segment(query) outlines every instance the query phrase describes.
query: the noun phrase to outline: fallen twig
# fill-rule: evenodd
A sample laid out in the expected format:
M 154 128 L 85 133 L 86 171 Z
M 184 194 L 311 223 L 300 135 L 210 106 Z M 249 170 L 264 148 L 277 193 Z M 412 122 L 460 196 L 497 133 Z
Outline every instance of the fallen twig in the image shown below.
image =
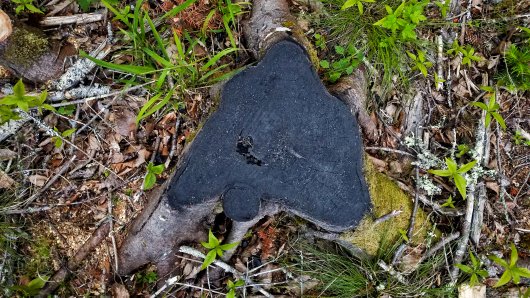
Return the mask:
M 396 149 L 381 147 L 377 147 L 369 146 L 364 148 L 366 149 L 364 150 L 374 150 L 390 152 L 398 154 L 405 155 L 413 157 L 415 157 L 415 155 L 405 151 Z
M 103 20 L 105 16 L 104 13 L 97 12 L 95 13 L 86 13 L 74 15 L 64 16 L 59 16 L 55 17 L 53 16 L 45 17 L 39 21 L 39 24 L 44 27 L 56 26 L 72 24 L 84 24 L 88 23 L 97 22 Z
M 456 232 L 442 239 L 428 250 L 422 257 L 419 263 L 420 263 L 436 254 L 439 250 L 443 248 L 451 242 L 455 240 L 460 236 L 460 232 Z
M 403 212 L 402 210 L 394 210 L 376 219 L 373 224 L 376 225 L 386 221 L 392 218 L 397 216 Z

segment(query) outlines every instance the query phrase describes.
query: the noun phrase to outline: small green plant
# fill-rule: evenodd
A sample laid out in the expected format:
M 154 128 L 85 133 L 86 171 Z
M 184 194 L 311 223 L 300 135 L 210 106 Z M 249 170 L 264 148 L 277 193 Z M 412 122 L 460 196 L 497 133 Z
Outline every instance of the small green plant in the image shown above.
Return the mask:
M 6 123 L 11 120 L 15 120 L 20 119 L 20 116 L 16 109 L 19 109 L 25 112 L 28 112 L 30 108 L 38 108 L 39 112 L 42 112 L 42 108 L 53 111 L 56 110 L 51 106 L 44 103 L 47 97 L 47 91 L 42 92 L 39 96 L 32 96 L 26 95 L 25 87 L 21 79 L 13 86 L 13 94 L 5 96 L 4 98 L 0 99 L 0 124 Z
M 427 69 L 431 67 L 432 67 L 432 63 L 425 58 L 425 53 L 422 51 L 418 50 L 416 55 L 412 53 L 407 51 L 407 55 L 412 59 L 415 65 L 412 69 L 413 70 L 418 69 L 422 73 L 424 77 L 427 77 Z
M 148 190 L 152 188 L 155 185 L 156 181 L 156 175 L 160 175 L 164 170 L 165 168 L 164 164 L 156 165 L 156 166 L 151 162 L 150 161 L 147 167 L 147 172 L 144 181 L 143 186 L 143 190 Z
M 403 241 L 408 242 L 409 242 L 409 239 L 407 235 L 407 231 L 402 229 L 399 229 L 399 232 Z
M 76 0 L 79 6 L 83 12 L 88 12 L 91 4 L 97 1 L 98 0 Z
M 518 267 L 517 264 L 518 256 L 518 252 L 514 244 L 512 242 L 511 247 L 511 254 L 509 263 L 499 257 L 492 255 L 488 257 L 497 264 L 503 267 L 505 270 L 498 282 L 493 287 L 498 287 L 502 286 L 506 284 L 512 280 L 515 284 L 519 284 L 521 276 L 522 277 L 530 278 L 530 270 L 524 267 Z
M 18 293 L 19 293 L 25 296 L 32 297 L 37 295 L 44 286 L 49 278 L 48 276 L 38 276 L 27 284 L 25 285 L 17 285 L 12 287 L 11 289 Z
M 427 0 L 423 1 L 411 0 L 407 1 L 403 1 L 394 11 L 389 5 L 384 5 L 388 15 L 373 24 L 391 30 L 394 38 L 399 30 L 400 31 L 399 38 L 405 41 L 408 40 L 415 40 L 417 37 L 415 30 L 419 23 L 427 19 L 424 14 L 424 8 L 430 2 Z
M 335 52 L 339 59 L 330 63 L 328 60 L 320 60 L 320 67 L 326 70 L 326 76 L 331 83 L 335 82 L 343 76 L 352 74 L 355 69 L 359 64 L 362 60 L 363 54 L 359 51 L 352 45 L 351 45 L 346 48 L 339 46 L 335 46 Z
M 237 280 L 235 283 L 230 280 L 228 280 L 227 285 L 228 292 L 226 295 L 227 298 L 235 298 L 236 296 L 236 289 L 242 286 L 246 283 L 242 280 Z
M 514 135 L 513 138 L 514 141 L 516 145 L 520 145 L 523 144 L 527 146 L 530 146 L 530 140 L 527 139 L 523 136 L 521 131 L 519 130 L 517 130 Z
M 429 173 L 439 176 L 444 177 L 448 177 L 453 180 L 458 190 L 462 197 L 462 198 L 466 199 L 466 194 L 467 182 L 463 175 L 465 173 L 472 169 L 475 166 L 476 162 L 475 160 L 462 166 L 459 169 L 456 162 L 449 158 L 445 158 L 447 169 L 443 170 L 429 170 Z
M 482 59 L 481 57 L 474 55 L 475 51 L 475 49 L 471 46 L 469 45 L 465 45 L 467 46 L 461 51 L 462 55 L 462 64 L 471 67 L 472 61 L 481 61 Z
M 455 207 L 452 195 L 450 195 L 446 201 L 440 206 L 443 207 L 455 208 Z
M 485 126 L 488 127 L 491 122 L 491 119 L 494 118 L 499 124 L 504 131 L 506 129 L 506 125 L 504 120 L 502 116 L 498 113 L 500 106 L 496 101 L 496 93 L 492 87 L 483 86 L 482 89 L 488 92 L 487 96 L 489 99 L 487 103 L 477 102 L 472 102 L 471 105 L 475 106 L 480 108 L 486 112 L 485 121 Z
M 30 12 L 35 13 L 43 14 L 43 12 L 35 6 L 33 4 L 34 1 L 32 0 L 11 0 L 16 6 L 15 11 L 17 15 L 23 11 L 27 11 L 26 10 Z
M 202 246 L 209 250 L 201 267 L 201 270 L 205 269 L 215 261 L 218 256 L 221 257 L 223 256 L 223 252 L 231 249 L 236 247 L 240 243 L 236 242 L 237 243 L 220 244 L 219 240 L 214 235 L 210 229 L 209 231 L 208 242 L 201 242 Z
M 437 73 L 434 73 L 434 78 L 435 86 L 437 86 L 442 83 L 446 82 L 446 80 L 441 77 L 439 77 Z
M 315 47 L 321 50 L 321 51 L 326 49 L 326 41 L 324 36 L 320 34 L 317 33 L 313 36 L 315 40 Z
M 158 279 L 157 273 L 153 271 L 148 271 L 144 273 L 140 273 L 142 272 L 136 274 L 137 282 L 143 285 L 149 284 L 155 284 Z
M 464 51 L 464 47 L 460 46 L 458 40 L 459 39 L 454 39 L 452 46 L 446 53 L 449 55 L 455 56 Z
M 463 157 L 466 153 L 470 151 L 470 149 L 468 145 L 464 144 L 461 144 L 457 146 L 458 153 L 457 151 L 456 156 L 458 158 L 459 158 Z
M 530 40 L 526 43 L 517 45 L 512 43 L 506 50 L 504 55 L 504 59 L 506 63 L 506 70 L 498 77 L 498 84 L 502 86 L 506 86 L 507 89 L 513 92 L 518 91 L 525 91 L 530 90 Z M 529 30 L 528 28 L 523 28 Z
M 373 3 L 376 1 L 374 0 L 347 0 L 341 8 L 341 10 L 344 10 L 354 6 L 357 6 L 359 13 L 360 14 L 362 15 L 364 11 L 363 2 L 368 3 Z
M 63 139 L 68 137 L 72 135 L 76 130 L 77 129 L 73 128 L 61 132 L 55 127 L 54 126 L 54 131 L 59 135 L 57 136 L 53 136 L 52 139 L 56 148 L 60 148 L 63 144 Z
M 482 264 L 475 256 L 471 251 L 469 251 L 469 255 L 471 262 L 470 266 L 465 265 L 461 264 L 456 264 L 457 267 L 464 272 L 470 275 L 470 279 L 469 283 L 471 287 L 473 287 L 479 283 L 479 277 L 484 278 L 488 277 L 488 273 L 486 270 L 482 269 L 481 270 Z

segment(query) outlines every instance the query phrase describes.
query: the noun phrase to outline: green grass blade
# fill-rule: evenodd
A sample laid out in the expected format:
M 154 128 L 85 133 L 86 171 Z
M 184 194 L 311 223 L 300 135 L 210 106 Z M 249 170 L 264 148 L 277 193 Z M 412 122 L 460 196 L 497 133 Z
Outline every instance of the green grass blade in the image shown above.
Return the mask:
M 166 59 L 169 59 L 164 43 L 162 39 L 150 17 L 146 13 L 146 19 L 153 33 L 153 35 L 158 45 L 159 50 L 160 50 Z
M 103 67 L 114 70 L 128 73 L 136 75 L 141 75 L 146 74 L 155 70 L 154 68 L 146 66 L 124 65 L 112 63 L 97 59 L 90 56 L 85 52 L 81 50 L 80 52 L 80 56 L 88 59 L 100 66 Z
M 175 7 L 166 13 L 162 16 L 162 19 L 169 18 L 173 17 L 182 11 L 187 8 L 197 0 L 188 0 L 183 3 L 182 4 Z
M 144 48 L 143 51 L 149 56 L 157 63 L 166 68 L 171 68 L 175 66 L 169 61 L 160 56 L 150 49 L 146 48 Z
M 231 53 L 240 50 L 237 48 L 227 48 L 218 53 L 214 56 L 205 64 L 201 67 L 202 72 L 203 71 L 207 69 L 211 66 L 215 64 L 218 60 L 227 55 Z

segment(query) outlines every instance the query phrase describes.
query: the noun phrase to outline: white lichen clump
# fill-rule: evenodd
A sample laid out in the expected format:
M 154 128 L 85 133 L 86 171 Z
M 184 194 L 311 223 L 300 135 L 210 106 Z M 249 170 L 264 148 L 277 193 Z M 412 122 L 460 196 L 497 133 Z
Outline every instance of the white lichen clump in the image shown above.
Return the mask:
M 420 176 L 418 181 L 417 182 L 417 187 L 425 191 L 427 195 L 432 196 L 436 195 L 441 194 L 441 188 L 434 184 L 434 182 L 426 176 Z

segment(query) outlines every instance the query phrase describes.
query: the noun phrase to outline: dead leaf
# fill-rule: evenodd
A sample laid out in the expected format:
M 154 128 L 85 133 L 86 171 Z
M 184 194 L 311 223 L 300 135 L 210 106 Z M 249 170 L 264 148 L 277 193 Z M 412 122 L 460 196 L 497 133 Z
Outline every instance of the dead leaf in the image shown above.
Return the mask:
M 40 175 L 32 175 L 28 177 L 29 182 L 36 186 L 41 187 L 45 185 L 48 179 L 48 177 Z
M 14 180 L 1 170 L 0 171 L 0 189 L 9 188 L 10 188 L 16 184 L 16 183 Z
M 17 157 L 17 154 L 14 152 L 8 149 L 0 149 L 0 161 L 4 160 L 8 160 L 13 159 Z
M 112 113 L 110 117 L 109 116 L 109 121 L 114 122 L 115 126 L 115 131 L 119 133 L 122 137 L 128 137 L 132 135 L 136 130 L 136 124 L 135 120 L 137 115 L 132 111 L 128 109 L 122 109 Z
M 111 292 L 112 290 L 112 296 L 116 298 L 128 298 L 130 297 L 129 293 L 124 285 L 122 284 L 114 283 L 116 284 L 112 285 Z

